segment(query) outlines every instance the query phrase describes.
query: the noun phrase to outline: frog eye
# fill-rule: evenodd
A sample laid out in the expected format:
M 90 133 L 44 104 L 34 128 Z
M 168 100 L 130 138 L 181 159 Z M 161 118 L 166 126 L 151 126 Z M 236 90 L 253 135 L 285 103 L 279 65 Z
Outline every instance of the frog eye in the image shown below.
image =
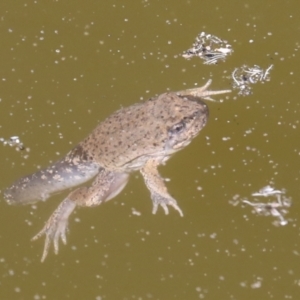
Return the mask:
M 172 126 L 169 131 L 172 134 L 177 134 L 182 132 L 185 128 L 185 123 L 183 122 L 179 122 L 181 123 L 178 123 Z

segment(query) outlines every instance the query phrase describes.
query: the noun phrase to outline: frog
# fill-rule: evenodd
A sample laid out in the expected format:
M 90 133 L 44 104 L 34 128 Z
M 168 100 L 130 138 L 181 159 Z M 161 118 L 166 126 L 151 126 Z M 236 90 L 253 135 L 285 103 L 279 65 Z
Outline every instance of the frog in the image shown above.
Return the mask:
M 66 232 L 68 231 L 68 223 L 69 217 L 76 207 L 95 207 L 112 199 L 120 193 L 126 185 L 132 172 L 139 171 L 143 178 L 153 203 L 152 213 L 155 214 L 160 206 L 167 216 L 170 206 L 183 217 L 183 213 L 176 201 L 169 193 L 164 180 L 158 172 L 158 167 L 165 164 L 168 159 L 175 153 L 184 148 L 193 140 L 207 123 L 209 112 L 207 104 L 204 100 L 213 100 L 210 96 L 232 92 L 228 90 L 211 91 L 207 88 L 212 84 L 210 79 L 204 86 L 175 92 L 170 91 L 118 110 L 97 125 L 93 131 L 62 158 L 45 168 L 19 179 L 4 191 L 4 197 L 8 204 L 31 204 L 41 201 L 45 201 L 53 194 L 78 186 L 75 190 L 71 191 L 55 210 L 45 224 L 42 230 L 31 239 L 36 240 L 45 235 L 44 249 L 41 259 L 42 263 L 46 258 L 52 244 L 56 255 L 59 251 L 59 242 L 67 244 Z M 92 181 L 88 185 L 82 185 L 88 181 Z

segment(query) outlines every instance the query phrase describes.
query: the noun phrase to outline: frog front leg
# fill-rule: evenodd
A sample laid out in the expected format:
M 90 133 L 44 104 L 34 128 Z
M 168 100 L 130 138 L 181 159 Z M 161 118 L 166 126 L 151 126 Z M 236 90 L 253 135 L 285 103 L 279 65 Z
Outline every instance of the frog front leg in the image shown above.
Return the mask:
M 178 205 L 176 200 L 170 196 L 164 183 L 163 179 L 160 175 L 157 169 L 159 162 L 153 159 L 149 159 L 144 166 L 140 171 L 143 176 L 145 183 L 149 190 L 151 194 L 151 198 L 153 202 L 153 208 L 152 212 L 154 215 L 157 211 L 159 204 L 164 210 L 166 215 L 169 213 L 168 206 L 171 206 L 179 212 L 180 216 L 183 216 L 183 212 Z
M 43 229 L 31 239 L 36 240 L 45 234 L 46 237 L 43 254 L 41 260 L 43 262 L 48 254 L 51 243 L 53 242 L 55 255 L 57 254 L 59 249 L 59 237 L 66 245 L 66 232 L 68 224 L 68 219 L 70 215 L 77 206 L 93 207 L 111 199 L 121 192 L 122 190 L 127 184 L 129 175 L 126 173 L 118 173 L 107 171 L 102 169 L 93 182 L 91 186 L 87 187 L 81 187 L 70 193 L 67 197 L 58 207 L 54 212 L 46 223 Z

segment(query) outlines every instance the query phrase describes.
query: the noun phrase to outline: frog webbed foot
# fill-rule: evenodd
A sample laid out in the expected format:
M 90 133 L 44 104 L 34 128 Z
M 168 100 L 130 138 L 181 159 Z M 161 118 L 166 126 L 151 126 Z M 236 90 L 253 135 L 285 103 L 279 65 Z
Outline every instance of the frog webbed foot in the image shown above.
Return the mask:
M 53 242 L 55 254 L 58 254 L 59 248 L 59 239 L 61 239 L 65 245 L 67 243 L 66 238 L 66 232 L 68 229 L 68 218 L 69 216 L 75 208 L 76 204 L 72 201 L 67 198 L 62 202 L 54 212 L 46 223 L 43 229 L 36 235 L 31 240 L 36 240 L 44 235 L 46 236 L 44 248 L 42 257 L 40 262 L 43 262 L 48 254 L 51 243 Z
M 160 206 L 163 208 L 166 215 L 170 213 L 169 212 L 168 206 L 172 206 L 173 208 L 179 212 L 180 216 L 184 217 L 183 216 L 183 213 L 179 206 L 178 205 L 176 200 L 170 196 L 168 194 L 168 197 L 165 197 L 160 194 L 153 192 L 151 193 L 151 197 L 153 204 L 152 214 L 156 214 L 159 205 Z

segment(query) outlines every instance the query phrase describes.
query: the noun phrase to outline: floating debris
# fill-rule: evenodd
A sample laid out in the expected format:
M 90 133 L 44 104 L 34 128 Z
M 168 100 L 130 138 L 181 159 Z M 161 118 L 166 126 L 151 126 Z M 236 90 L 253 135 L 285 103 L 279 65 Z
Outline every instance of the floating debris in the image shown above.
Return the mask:
M 268 202 L 257 202 L 257 199 L 253 199 L 256 201 L 250 201 L 247 199 L 242 200 L 242 202 L 249 205 L 254 208 L 254 213 L 265 216 L 272 216 L 278 219 L 272 223 L 277 226 L 284 226 L 289 222 L 283 217 L 288 213 L 288 209 L 291 205 L 291 199 L 284 196 L 285 192 L 284 190 L 276 190 L 270 186 L 266 186 L 257 192 L 252 194 L 252 196 L 257 197 L 272 197 L 276 199 L 276 200 Z
M 278 190 L 276 190 L 270 186 L 267 186 L 263 187 L 263 188 L 259 190 L 259 192 L 252 193 L 252 196 L 260 196 L 267 197 L 271 195 L 275 195 L 282 194 L 285 192 Z
M 273 65 L 271 65 L 265 70 L 264 70 L 260 67 L 258 65 L 254 65 L 254 67 L 249 67 L 246 65 L 244 65 L 240 67 L 235 69 L 232 74 L 232 77 L 234 81 L 233 84 L 233 88 L 239 90 L 238 94 L 241 95 L 246 96 L 252 94 L 252 89 L 251 84 L 255 84 L 259 82 L 263 83 L 267 81 L 270 81 L 270 71 L 273 67 Z
M 13 136 L 11 137 L 7 140 L 3 139 L 5 138 L 0 138 L 0 142 L 4 143 L 2 144 L 4 145 L 8 145 L 12 147 L 15 147 L 17 151 L 21 150 L 25 150 L 24 144 L 21 142 L 18 136 Z
M 233 52 L 232 46 L 225 40 L 223 40 L 215 36 L 210 34 L 206 34 L 205 32 L 201 32 L 196 38 L 196 40 L 193 44 L 192 48 L 189 49 L 183 52 L 182 56 L 187 59 L 189 59 L 194 56 L 197 56 L 204 60 L 204 64 L 212 65 L 210 64 L 216 64 L 220 61 L 224 61 L 228 55 Z

